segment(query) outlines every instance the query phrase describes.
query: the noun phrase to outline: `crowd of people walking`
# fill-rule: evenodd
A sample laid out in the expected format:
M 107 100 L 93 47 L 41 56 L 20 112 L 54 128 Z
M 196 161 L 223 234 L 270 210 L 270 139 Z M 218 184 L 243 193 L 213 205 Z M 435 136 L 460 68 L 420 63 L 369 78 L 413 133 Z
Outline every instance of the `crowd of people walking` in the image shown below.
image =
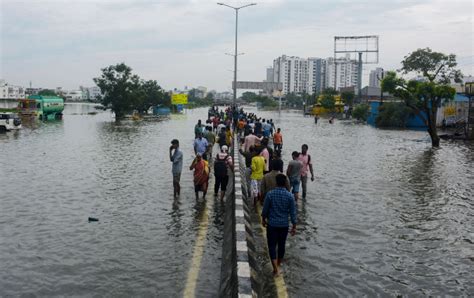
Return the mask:
M 235 133 L 239 144 L 239 152 L 245 161 L 244 173 L 248 191 L 247 195 L 255 207 L 258 203 L 264 206 L 261 213 L 262 223 L 266 228 L 269 252 L 275 276 L 279 274 L 279 268 L 285 253 L 285 243 L 289 231 L 294 236 L 296 229 L 296 204 L 300 197 L 300 188 L 302 199 L 306 199 L 307 191 L 308 175 L 313 182 L 314 176 L 311 157 L 306 144 L 301 145 L 301 152 L 294 151 L 290 154 L 292 158 L 285 170 L 282 158 L 284 140 L 281 126 L 276 128 L 272 119 L 263 119 L 252 113 L 246 113 L 242 108 L 232 107 L 220 110 L 216 107 L 211 107 L 208 112 L 208 116 L 204 125 L 200 119 L 194 128 L 195 139 L 193 145 L 195 157 L 190 167 L 194 172 L 194 189 L 197 200 L 201 191 L 204 199 L 207 193 L 210 171 L 209 162 L 214 163 L 213 171 L 215 179 L 214 190 L 214 195 L 224 199 L 229 181 L 229 177 L 232 173 L 234 161 L 228 150 L 232 147 Z M 173 164 L 172 170 L 173 178 L 174 196 L 180 196 L 180 179 L 183 159 L 183 155 L 179 148 L 179 140 L 172 140 L 170 150 L 170 160 Z M 216 142 L 219 146 L 219 152 L 213 157 L 213 148 Z M 289 229 L 289 221 L 293 226 Z

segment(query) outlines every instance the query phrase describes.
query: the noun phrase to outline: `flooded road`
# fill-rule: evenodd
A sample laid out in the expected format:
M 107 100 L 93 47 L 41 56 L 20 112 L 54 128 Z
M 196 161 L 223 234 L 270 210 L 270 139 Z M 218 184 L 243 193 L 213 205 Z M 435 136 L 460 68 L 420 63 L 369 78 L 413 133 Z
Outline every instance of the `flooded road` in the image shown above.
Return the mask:
M 258 112 L 259 116 L 273 119 L 282 130 L 284 140 L 283 155 L 286 167 L 293 150 L 301 151 L 301 144 L 308 143 L 316 178 L 314 183 L 308 182 L 308 196 L 306 201 L 298 204 L 300 222 L 297 236 L 290 237 L 287 264 L 282 267 L 290 295 L 296 297 L 322 296 L 343 296 L 407 295 L 412 296 L 474 295 L 474 143 L 443 142 L 441 148 L 432 150 L 427 132 L 378 130 L 368 126 L 339 121 L 332 125 L 323 119 L 315 126 L 313 118 L 304 118 L 298 113 L 283 113 L 279 116 L 268 112 Z
M 92 105 L 67 104 L 63 122 L 44 123 L 32 128 L 25 127 L 22 131 L 0 134 L 0 180 L 2 193 L 0 199 L 0 296 L 31 294 L 42 296 L 90 296 L 94 295 L 123 296 L 156 296 L 177 297 L 183 294 L 193 255 L 193 248 L 205 203 L 195 201 L 192 183 L 192 172 L 188 170 L 192 160 L 193 128 L 198 119 L 207 116 L 207 109 L 197 109 L 161 122 L 139 122 L 125 121 L 117 125 L 109 113 L 87 114 L 96 111 Z M 209 225 L 202 260 L 206 265 L 198 279 L 196 291 L 210 297 L 218 293 L 222 239 L 221 203 L 214 201 L 209 212 Z M 179 138 L 184 155 L 181 198 L 173 200 L 171 169 L 168 152 L 172 138 Z M 99 218 L 99 222 L 88 223 L 88 216 Z M 213 199 L 212 194 L 208 194 L 208 205 Z
M 90 105 L 68 104 L 63 122 L 52 122 L 0 135 L 0 190 L 0 296 L 31 294 L 42 296 L 147 296 L 178 297 L 184 292 L 196 237 L 205 203 L 194 201 L 191 172 L 193 125 L 208 114 L 206 109 L 197 109 L 161 122 L 123 122 L 117 125 L 109 113 L 87 114 L 96 110 Z M 426 132 L 378 130 L 368 126 L 339 121 L 332 125 L 323 120 L 318 124 L 296 112 L 269 113 L 258 111 L 259 116 L 273 119 L 282 130 L 284 140 L 283 155 L 286 167 L 292 150 L 301 150 L 301 144 L 308 143 L 317 181 L 308 183 L 308 199 L 298 205 L 299 222 L 297 235 L 289 238 L 286 263 L 283 272 L 290 296 L 297 297 L 323 296 L 404 295 L 414 296 L 439 295 L 467 296 L 474 294 L 474 144 L 443 142 L 440 149 L 432 149 Z M 222 240 L 223 206 L 208 193 L 209 224 L 196 291 L 200 296 L 211 297 L 218 294 Z M 170 163 L 168 157 L 169 141 L 174 138 L 180 139 L 185 159 L 183 168 L 181 197 L 173 201 Z M 88 216 L 98 217 L 99 222 L 87 223 Z

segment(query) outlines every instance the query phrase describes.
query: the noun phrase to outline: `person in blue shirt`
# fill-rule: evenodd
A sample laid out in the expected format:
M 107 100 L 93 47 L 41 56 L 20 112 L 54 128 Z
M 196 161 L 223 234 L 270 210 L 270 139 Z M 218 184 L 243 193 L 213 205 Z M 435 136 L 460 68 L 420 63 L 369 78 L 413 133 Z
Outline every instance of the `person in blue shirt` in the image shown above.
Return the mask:
M 203 159 L 207 161 L 207 154 L 206 154 L 208 150 L 209 144 L 207 140 L 208 139 L 203 138 L 203 134 L 204 133 L 200 132 L 197 134 L 197 138 L 194 141 L 194 151 L 197 156 L 198 152 L 203 158 Z
M 170 160 L 172 163 L 173 186 L 174 190 L 174 197 L 176 197 L 180 195 L 180 180 L 183 164 L 183 154 L 181 150 L 179 148 L 179 142 L 177 139 L 173 139 L 171 142 L 172 145 L 170 146 L 169 151 Z M 174 150 L 174 153 L 171 152 Z
M 267 230 L 267 240 L 269 252 L 273 268 L 274 275 L 279 275 L 279 267 L 284 259 L 286 238 L 288 234 L 289 224 L 288 218 L 290 217 L 292 225 L 291 235 L 295 235 L 296 231 L 296 209 L 294 197 L 286 188 L 286 183 L 287 179 L 285 175 L 279 173 L 276 178 L 277 187 L 266 194 L 262 214 L 262 224 Z M 276 249 L 278 245 L 278 259 Z

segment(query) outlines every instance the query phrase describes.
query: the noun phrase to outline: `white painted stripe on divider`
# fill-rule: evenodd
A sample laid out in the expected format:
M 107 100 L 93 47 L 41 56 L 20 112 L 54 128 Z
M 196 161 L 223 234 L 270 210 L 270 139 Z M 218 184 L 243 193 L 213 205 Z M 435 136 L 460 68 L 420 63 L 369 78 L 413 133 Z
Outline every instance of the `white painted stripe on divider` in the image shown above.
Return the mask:
M 235 216 L 238 217 L 244 217 L 244 213 L 243 210 L 236 210 L 235 212 Z
M 248 250 L 247 246 L 247 242 L 245 241 L 237 241 L 236 243 L 236 247 L 237 251 L 247 252 Z
M 240 277 L 246 277 L 250 278 L 250 267 L 248 262 L 237 262 L 237 275 Z
M 245 231 L 245 225 L 243 224 L 236 224 L 236 231 Z
M 241 298 L 252 298 L 252 295 L 246 294 L 240 294 L 239 292 L 238 297 Z

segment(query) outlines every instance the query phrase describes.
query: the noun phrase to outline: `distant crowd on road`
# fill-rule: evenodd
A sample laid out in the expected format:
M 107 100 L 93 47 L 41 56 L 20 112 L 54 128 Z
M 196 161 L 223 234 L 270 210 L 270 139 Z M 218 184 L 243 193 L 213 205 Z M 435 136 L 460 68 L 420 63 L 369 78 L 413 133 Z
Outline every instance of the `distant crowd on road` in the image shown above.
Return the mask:
M 245 180 L 248 191 L 247 195 L 252 201 L 255 207 L 258 203 L 263 204 L 262 214 L 262 224 L 266 227 L 269 252 L 272 263 L 274 274 L 279 274 L 279 267 L 284 256 L 286 239 L 289 231 L 289 219 L 293 225 L 290 232 L 293 236 L 296 231 L 296 207 L 301 187 L 302 199 L 306 199 L 308 176 L 314 182 L 314 175 L 311 157 L 308 151 L 308 144 L 301 145 L 301 152 L 293 151 L 286 170 L 282 159 L 283 145 L 283 136 L 281 127 L 275 128 L 275 124 L 272 119 L 263 119 L 252 113 L 246 113 L 243 109 L 234 106 L 221 110 L 214 106 L 209 111 L 204 125 L 200 119 L 194 128 L 195 139 L 193 144 L 195 157 L 189 169 L 194 171 L 194 189 L 197 200 L 201 191 L 204 199 L 207 192 L 210 172 L 209 162 L 213 162 L 215 182 L 213 195 L 217 196 L 220 189 L 220 199 L 224 198 L 234 162 L 228 150 L 233 147 L 234 134 L 238 135 L 239 147 L 239 153 L 245 158 Z M 174 195 L 179 197 L 183 155 L 179 147 L 179 140 L 173 139 L 170 148 L 170 159 L 173 164 L 172 171 L 173 177 Z M 213 159 L 213 147 L 217 143 L 219 147 L 219 151 Z

